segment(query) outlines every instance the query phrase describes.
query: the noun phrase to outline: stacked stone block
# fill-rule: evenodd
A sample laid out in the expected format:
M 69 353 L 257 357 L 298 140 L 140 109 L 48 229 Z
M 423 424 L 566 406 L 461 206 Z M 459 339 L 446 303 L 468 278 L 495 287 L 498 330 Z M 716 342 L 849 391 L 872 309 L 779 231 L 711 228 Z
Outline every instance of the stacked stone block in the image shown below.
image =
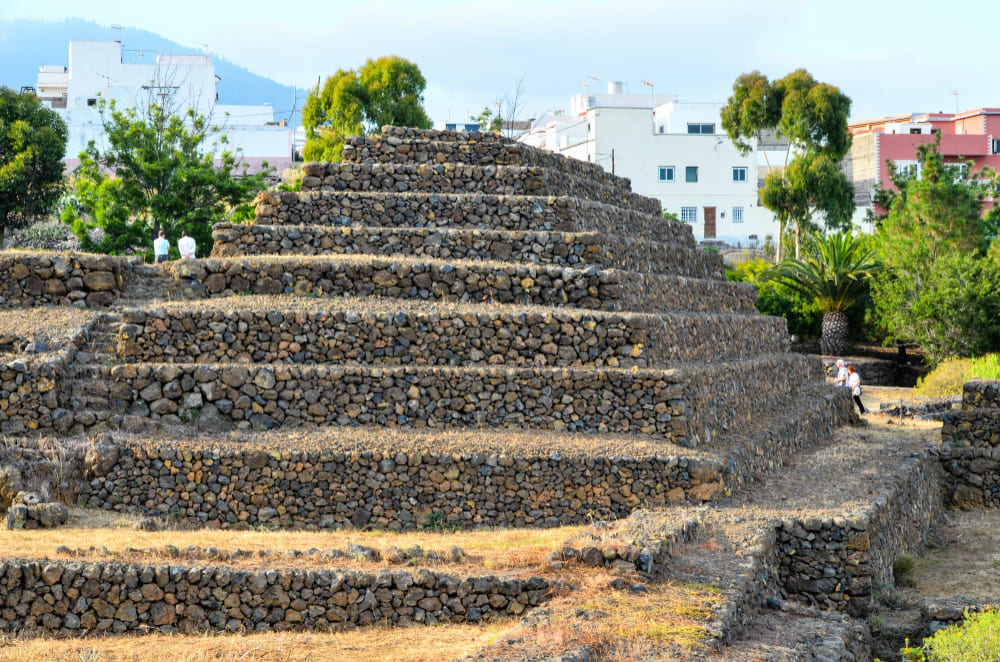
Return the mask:
M 990 380 L 969 381 L 964 385 L 961 409 L 944 414 L 941 434 L 943 445 L 939 455 L 948 479 L 947 490 L 951 504 L 961 507 L 1000 506 L 1000 381 Z

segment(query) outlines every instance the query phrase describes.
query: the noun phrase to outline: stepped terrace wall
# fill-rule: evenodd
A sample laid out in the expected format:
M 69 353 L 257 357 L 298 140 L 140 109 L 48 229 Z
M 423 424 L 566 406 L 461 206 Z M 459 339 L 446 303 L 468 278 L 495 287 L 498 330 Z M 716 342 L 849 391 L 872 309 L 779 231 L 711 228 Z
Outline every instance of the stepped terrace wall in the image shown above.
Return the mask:
M 65 636 L 149 631 L 193 633 L 208 631 L 259 632 L 298 630 L 325 630 L 352 625 L 469 622 L 519 614 L 548 600 L 550 585 L 542 578 L 457 577 L 425 569 L 413 572 L 400 570 L 371 573 L 324 570 L 269 570 L 243 571 L 221 566 L 142 565 L 107 562 L 15 560 L 0 561 L 0 631 L 43 633 Z
M 518 304 L 651 312 L 660 311 L 689 311 L 756 314 L 756 292 L 751 284 L 611 270 L 562 268 L 553 266 L 479 262 L 452 262 L 359 256 L 328 257 L 283 257 L 229 258 L 170 262 L 165 269 L 204 296 L 243 294 L 293 294 L 316 296 L 369 296 L 454 302 Z
M 845 611 L 854 616 L 866 616 L 871 607 L 870 598 L 874 586 L 893 583 L 892 565 L 898 555 L 919 550 L 924 544 L 931 525 L 940 517 L 942 504 L 942 478 L 940 466 L 934 454 L 928 450 L 906 460 L 876 493 L 869 505 L 860 511 L 837 518 L 783 520 L 777 536 L 782 583 L 791 598 L 827 609 Z
M 269 450 L 250 443 L 195 447 L 184 445 L 129 444 L 122 447 L 114 464 L 95 476 L 79 493 L 88 506 L 166 514 L 194 523 L 226 527 L 269 523 L 338 527 L 345 526 L 412 529 L 424 525 L 435 512 L 448 524 L 464 528 L 483 526 L 554 526 L 589 523 L 593 518 L 618 519 L 639 506 L 688 499 L 699 502 L 699 485 L 714 487 L 723 481 L 723 468 L 712 461 L 673 455 L 650 455 L 648 449 L 634 456 L 591 455 L 584 451 L 532 449 L 525 453 L 440 451 L 432 435 L 416 448 L 360 450 L 332 440 L 324 450 Z M 358 438 L 366 439 L 374 433 L 359 432 Z
M 458 134 L 447 132 L 387 126 L 382 128 L 382 135 L 349 137 L 346 141 L 343 154 L 343 161 L 357 163 L 460 163 L 474 165 L 530 165 L 550 168 L 624 190 L 632 188 L 629 178 L 612 175 L 597 164 L 561 156 L 551 152 L 521 144 L 494 134 L 477 132 Z
M 457 164 L 413 165 L 331 163 L 307 163 L 303 167 L 302 189 L 306 191 L 326 188 L 336 191 L 393 191 L 398 192 L 417 191 L 431 193 L 479 193 L 505 195 L 569 196 L 611 204 L 627 209 L 658 215 L 662 214 L 660 201 L 633 193 L 629 190 L 606 185 L 554 170 L 530 166 L 476 166 Z
M 479 367 L 385 367 L 271 365 L 137 364 L 91 367 L 83 379 L 108 381 L 123 413 L 177 423 L 209 408 L 223 420 L 267 429 L 279 425 L 364 425 L 463 428 L 490 427 L 605 432 L 639 432 L 656 435 L 690 446 L 708 443 L 721 431 L 749 423 L 759 411 L 776 407 L 811 378 L 811 361 L 798 355 L 773 355 L 750 361 L 690 366 L 680 370 L 590 368 L 582 369 Z M 68 407 L 74 394 L 72 386 L 60 394 Z M 763 378 L 770 386 L 765 390 L 758 387 Z
M 129 262 L 125 259 L 108 256 L 74 253 L 64 253 L 10 251 L 0 253 L 0 307 L 28 307 L 49 304 L 70 304 L 103 307 L 109 306 L 120 296 Z
M 316 298 L 292 304 L 279 298 L 239 298 L 232 300 L 213 300 L 196 309 L 187 304 L 125 311 L 117 345 L 119 355 L 133 362 L 218 363 L 249 361 L 255 363 L 351 363 L 373 365 L 465 365 L 637 367 L 665 366 L 670 362 L 743 358 L 787 351 L 788 339 L 782 318 L 700 314 L 642 315 L 539 308 L 448 306 L 426 303 L 416 307 L 354 299 L 332 306 Z
M 963 508 L 974 507 L 995 507 L 1000 505 L 1000 380 L 978 380 L 965 383 L 963 389 L 962 410 L 947 412 L 942 418 L 941 438 L 944 446 L 939 453 L 947 480 L 946 489 L 949 501 L 954 506 Z
M 696 278 L 723 278 L 719 255 L 689 247 L 591 232 L 578 233 L 405 228 L 246 225 L 221 223 L 213 227 L 213 257 L 230 257 L 248 255 L 370 255 L 424 257 L 435 259 L 488 260 L 577 267 L 590 266 L 679 275 Z
M 501 230 L 542 231 L 591 231 L 637 237 L 694 247 L 694 240 L 690 224 L 664 220 L 660 215 L 626 210 L 616 206 L 571 197 L 473 194 L 447 194 L 412 192 L 361 192 L 323 189 L 299 192 L 262 191 L 256 198 L 256 224 L 329 225 L 363 225 L 381 227 L 471 228 Z

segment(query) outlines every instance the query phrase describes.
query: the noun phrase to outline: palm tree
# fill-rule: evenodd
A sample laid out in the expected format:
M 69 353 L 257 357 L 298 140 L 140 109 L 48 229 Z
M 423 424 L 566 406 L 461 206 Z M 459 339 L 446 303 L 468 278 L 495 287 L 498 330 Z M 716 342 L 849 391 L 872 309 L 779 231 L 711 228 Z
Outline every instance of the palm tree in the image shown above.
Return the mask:
M 857 299 L 865 294 L 869 280 L 884 268 L 868 238 L 850 233 L 838 233 L 828 236 L 811 236 L 807 242 L 802 259 L 788 258 L 766 272 L 764 277 L 776 281 L 813 300 L 823 312 L 821 347 L 824 354 L 843 354 L 847 352 L 849 324 L 846 311 Z

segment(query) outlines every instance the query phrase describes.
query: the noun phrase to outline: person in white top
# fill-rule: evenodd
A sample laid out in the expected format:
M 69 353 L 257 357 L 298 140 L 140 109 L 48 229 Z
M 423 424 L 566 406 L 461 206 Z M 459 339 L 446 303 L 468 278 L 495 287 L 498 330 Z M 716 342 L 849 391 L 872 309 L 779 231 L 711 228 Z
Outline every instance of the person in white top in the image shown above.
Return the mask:
M 847 365 L 848 376 L 847 381 L 847 387 L 851 389 L 851 393 L 854 401 L 857 405 L 861 414 L 867 413 L 861 399 L 861 377 L 853 365 Z
M 842 387 L 847 387 L 848 372 L 843 359 L 839 359 L 835 362 L 838 369 L 836 377 L 836 385 Z
M 165 233 L 162 229 L 158 234 L 158 238 L 154 240 L 153 245 L 154 254 L 156 263 L 167 262 L 170 244 L 165 235 Z
M 182 259 L 191 259 L 195 257 L 196 247 L 196 242 L 194 238 L 190 236 L 186 230 L 184 230 L 181 237 L 178 242 L 178 249 Z

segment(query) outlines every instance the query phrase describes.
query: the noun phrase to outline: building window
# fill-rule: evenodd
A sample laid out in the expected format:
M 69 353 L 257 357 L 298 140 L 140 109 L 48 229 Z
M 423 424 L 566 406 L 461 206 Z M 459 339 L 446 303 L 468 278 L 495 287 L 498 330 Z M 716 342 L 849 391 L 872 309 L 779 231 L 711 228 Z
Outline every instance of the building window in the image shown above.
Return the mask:
M 687 126 L 687 134 L 715 134 L 715 127 L 714 123 L 689 123 Z
M 744 208 L 741 206 L 734 206 L 732 209 L 732 223 L 744 223 Z
M 665 132 L 665 128 L 662 124 L 661 126 L 659 126 L 658 131 L 661 135 L 662 134 Z
M 697 207 L 681 207 L 681 221 L 691 223 L 695 223 L 697 220 Z
M 1000 154 L 1000 140 L 996 139 L 992 140 L 992 153 L 995 154 Z
M 732 167 L 732 181 L 738 183 L 747 182 L 747 167 Z
M 674 166 L 658 166 L 658 180 L 661 182 L 675 182 L 674 173 Z
M 912 135 L 918 135 L 922 133 L 921 128 L 911 127 L 908 132 Z
M 87 101 L 87 106 L 90 107 L 96 107 L 97 103 L 97 99 L 95 98 L 88 98 Z
M 698 182 L 698 167 L 693 166 L 689 166 L 685 168 L 685 181 L 689 183 L 694 183 Z
M 894 163 L 897 173 L 900 177 L 911 179 L 919 179 L 922 165 L 919 161 L 911 160 L 899 160 Z

